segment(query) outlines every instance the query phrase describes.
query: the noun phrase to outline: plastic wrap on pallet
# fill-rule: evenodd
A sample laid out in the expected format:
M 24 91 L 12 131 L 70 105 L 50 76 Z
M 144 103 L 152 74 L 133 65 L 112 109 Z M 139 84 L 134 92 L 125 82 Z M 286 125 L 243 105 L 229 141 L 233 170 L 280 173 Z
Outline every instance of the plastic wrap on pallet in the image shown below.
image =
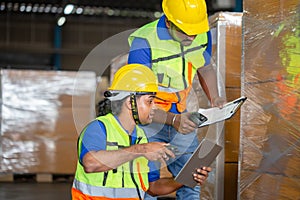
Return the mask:
M 242 108 L 241 143 L 241 148 L 239 179 L 239 195 L 240 199 L 262 199 L 266 200 L 281 199 L 292 200 L 300 197 L 300 95 L 300 2 L 297 0 L 291 0 L 287 1 L 283 0 L 277 1 L 269 0 L 265 1 L 251 0 L 246 0 L 244 3 L 244 15 L 243 20 L 244 24 L 243 69 L 244 75 L 242 85 L 242 93 L 249 98 Z
M 228 96 L 225 92 L 225 88 L 240 88 L 240 75 L 241 59 L 240 61 L 241 53 L 241 35 L 242 17 L 242 13 L 232 12 L 219 12 L 209 17 L 210 29 L 212 36 L 212 50 L 211 63 L 217 73 L 218 79 L 219 90 L 222 96 Z M 194 111 L 199 109 L 199 107 L 209 107 L 207 98 L 204 92 L 199 83 L 198 77 L 195 75 L 193 82 L 193 90 L 191 94 L 188 98 L 188 110 Z M 236 96 L 229 96 L 227 100 L 232 100 L 239 97 L 240 94 Z M 221 54 L 221 59 L 218 58 Z M 219 70 L 218 66 L 221 66 Z M 196 100 L 193 98 L 197 98 Z
M 242 13 L 228 12 L 219 12 L 209 17 L 210 27 L 212 35 L 212 42 L 213 44 L 211 62 L 216 71 L 218 78 L 218 83 L 220 94 L 230 100 L 240 97 L 241 50 L 241 43 L 242 39 L 241 35 L 242 29 Z M 224 128 L 216 128 L 216 126 L 209 126 L 198 129 L 198 136 L 200 140 L 204 137 L 208 137 L 212 139 L 219 140 L 219 137 L 224 137 L 225 141 L 221 141 L 225 147 L 225 158 L 220 158 L 218 166 L 215 161 L 212 166 L 213 170 L 210 174 L 208 181 L 201 187 L 201 199 L 224 199 L 226 195 L 232 197 L 237 191 L 231 191 L 229 195 L 226 189 L 228 188 L 233 188 L 237 186 L 233 183 L 237 176 L 232 176 L 233 174 L 237 174 L 237 161 L 238 144 L 234 141 L 239 141 L 233 137 L 238 138 L 239 128 L 239 115 L 237 114 L 234 118 L 230 119 L 230 124 L 226 124 L 228 120 L 222 124 L 226 126 L 225 131 L 229 132 L 224 134 L 219 132 Z M 188 98 L 188 109 L 191 111 L 195 111 L 200 107 L 204 108 L 209 107 L 208 100 L 204 92 L 199 83 L 197 76 L 193 79 L 193 89 L 192 93 Z M 223 162 L 228 160 L 231 163 L 230 174 L 224 169 L 228 168 Z M 224 189 L 224 198 L 222 198 L 223 192 L 223 187 Z M 225 175 L 224 183 L 222 179 Z M 229 148 L 226 144 L 230 144 Z
M 69 174 L 74 173 L 77 159 L 76 152 L 76 143 L 78 135 L 74 125 L 73 114 L 72 99 L 76 101 L 76 109 L 81 110 L 81 117 L 85 119 L 85 123 L 90 120 L 94 107 L 91 103 L 94 99 L 94 91 L 96 87 L 96 80 L 94 72 L 43 71 L 23 70 L 1 70 L 1 84 L 2 102 L 0 146 L 0 173 L 65 173 Z M 79 82 L 82 84 L 75 84 Z

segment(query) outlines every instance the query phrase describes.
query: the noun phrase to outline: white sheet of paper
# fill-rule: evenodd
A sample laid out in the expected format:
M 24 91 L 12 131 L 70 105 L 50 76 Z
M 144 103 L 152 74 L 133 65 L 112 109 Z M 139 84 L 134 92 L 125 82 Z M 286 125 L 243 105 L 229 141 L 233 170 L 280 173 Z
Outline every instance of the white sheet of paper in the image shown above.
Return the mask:
M 200 113 L 207 117 L 208 120 L 200 125 L 199 127 L 205 126 L 231 118 L 236 112 L 239 108 L 244 102 L 244 101 L 248 98 L 243 96 L 239 98 L 227 103 L 221 108 L 216 107 L 205 109 L 200 108 L 198 111 Z

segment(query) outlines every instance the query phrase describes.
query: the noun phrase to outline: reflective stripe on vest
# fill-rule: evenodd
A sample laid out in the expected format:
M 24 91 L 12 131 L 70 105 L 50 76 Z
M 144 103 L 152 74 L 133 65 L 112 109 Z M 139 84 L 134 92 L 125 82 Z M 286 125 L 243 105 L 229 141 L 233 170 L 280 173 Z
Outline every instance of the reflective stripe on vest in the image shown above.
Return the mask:
M 106 172 L 92 173 L 85 173 L 82 165 L 78 162 L 74 181 L 81 184 L 75 184 L 75 189 L 82 191 L 84 194 L 93 196 L 94 194 L 93 190 L 88 189 L 88 187 L 99 188 L 97 189 L 112 191 L 120 189 L 125 192 L 128 187 L 128 192 L 135 191 L 135 197 L 138 197 L 137 188 L 141 191 L 143 189 L 147 190 L 149 186 L 148 179 L 148 174 L 149 170 L 148 165 L 148 161 L 145 157 L 140 157 L 130 162 L 124 163 L 117 168 Z M 128 147 L 131 145 L 130 137 L 117 121 L 111 113 L 107 115 L 96 118 L 103 123 L 105 127 L 107 135 L 106 150 L 117 150 L 121 148 Z M 147 143 L 148 141 L 142 129 L 137 126 L 136 125 L 137 139 L 136 143 Z M 79 138 L 78 147 L 79 154 L 81 150 L 82 137 L 84 133 L 84 130 Z M 87 188 L 84 192 L 80 186 Z M 99 191 L 100 194 L 105 193 L 106 195 L 106 191 Z M 123 195 L 127 197 L 129 193 L 127 195 L 126 191 Z M 141 196 L 143 194 L 140 191 Z
M 197 69 L 205 64 L 205 59 L 203 55 L 204 54 L 208 44 L 208 40 L 207 33 L 200 34 L 196 36 L 196 37 L 190 46 L 182 46 L 179 42 L 172 40 L 160 40 L 157 35 L 157 26 L 158 20 L 155 21 L 144 26 L 131 34 L 128 40 L 130 45 L 135 38 L 142 38 L 147 40 L 151 48 L 151 66 L 152 70 L 157 76 L 159 84 L 163 87 L 168 88 L 173 88 L 178 90 L 177 94 L 169 97 L 165 97 L 169 94 L 164 93 L 162 94 L 158 94 L 158 96 L 161 100 L 165 100 L 166 105 L 164 110 L 167 110 L 168 107 L 171 107 L 170 102 L 179 102 L 187 99 L 181 98 L 187 96 L 187 92 L 189 92 L 192 81 L 196 73 Z M 185 110 L 185 102 L 177 103 L 177 108 L 179 112 Z
M 80 188 L 80 192 L 88 196 L 95 197 L 104 197 L 112 199 L 128 198 L 133 199 L 140 199 L 137 197 L 137 193 L 136 188 L 110 188 L 99 186 L 94 186 L 86 184 L 87 183 L 79 182 L 78 180 L 74 180 L 73 184 L 73 188 Z M 141 192 L 142 198 L 145 194 L 145 193 L 141 188 L 140 190 L 140 194 Z

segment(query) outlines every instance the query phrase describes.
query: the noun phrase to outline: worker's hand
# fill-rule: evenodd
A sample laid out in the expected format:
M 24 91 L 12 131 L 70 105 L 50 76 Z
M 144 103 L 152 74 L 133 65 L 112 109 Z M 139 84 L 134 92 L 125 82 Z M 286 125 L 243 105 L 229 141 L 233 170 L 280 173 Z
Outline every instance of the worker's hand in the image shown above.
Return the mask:
M 169 149 L 167 147 L 169 144 L 162 142 L 148 142 L 150 143 L 143 144 L 143 156 L 149 160 L 155 161 L 159 161 L 163 162 L 169 159 L 170 157 L 175 158 L 175 154 Z
M 212 99 L 211 104 L 212 107 L 216 107 L 223 108 L 223 106 L 226 102 L 227 103 L 226 99 L 222 97 L 218 96 L 218 97 Z
M 190 117 L 191 113 L 183 113 L 176 115 L 176 117 L 173 126 L 177 131 L 183 134 L 188 134 L 192 132 L 197 128 L 198 128 L 198 125 L 194 123 L 194 122 L 190 120 Z
M 194 178 L 194 179 L 199 185 L 203 185 L 203 184 L 206 180 L 208 177 L 209 173 L 211 170 L 211 168 L 209 167 L 202 167 L 201 169 L 199 168 L 196 169 L 196 173 L 193 174 Z

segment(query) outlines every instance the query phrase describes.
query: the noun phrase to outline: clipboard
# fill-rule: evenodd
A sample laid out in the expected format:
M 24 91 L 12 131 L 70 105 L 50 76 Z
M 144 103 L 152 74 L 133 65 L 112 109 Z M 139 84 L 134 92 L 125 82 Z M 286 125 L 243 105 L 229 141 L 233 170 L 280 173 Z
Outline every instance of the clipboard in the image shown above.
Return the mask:
M 203 115 L 208 119 L 199 125 L 198 127 L 200 127 L 212 124 L 231 118 L 237 111 L 246 100 L 248 98 L 243 96 L 239 98 L 227 103 L 221 108 L 216 107 L 205 109 L 200 108 L 197 112 Z
M 182 184 L 194 188 L 197 184 L 193 177 L 193 173 L 195 173 L 196 168 L 200 168 L 204 166 L 205 166 L 209 167 L 216 158 L 220 152 L 223 148 L 222 147 L 207 139 L 203 139 L 195 151 L 183 167 L 175 178 L 175 182 L 176 181 Z

